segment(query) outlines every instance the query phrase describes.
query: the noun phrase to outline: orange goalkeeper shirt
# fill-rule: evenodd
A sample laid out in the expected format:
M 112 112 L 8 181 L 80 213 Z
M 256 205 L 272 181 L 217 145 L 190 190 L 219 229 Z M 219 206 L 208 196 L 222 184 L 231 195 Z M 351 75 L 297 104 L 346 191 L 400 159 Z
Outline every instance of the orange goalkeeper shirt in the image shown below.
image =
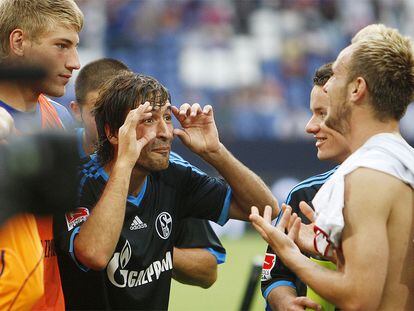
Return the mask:
M 28 310 L 42 297 L 44 288 L 43 285 L 43 250 L 34 216 L 26 214 L 16 216 L 8 221 L 0 227 L 0 310 Z

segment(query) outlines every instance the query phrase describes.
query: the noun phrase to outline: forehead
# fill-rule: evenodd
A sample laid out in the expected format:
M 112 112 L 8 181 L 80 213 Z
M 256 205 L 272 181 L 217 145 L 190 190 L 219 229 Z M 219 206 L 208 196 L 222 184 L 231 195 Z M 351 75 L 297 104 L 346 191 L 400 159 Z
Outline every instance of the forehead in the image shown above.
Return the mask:
M 354 45 L 350 45 L 342 50 L 339 54 L 335 62 L 333 63 L 332 68 L 335 73 L 339 72 L 347 68 L 348 68 L 349 63 L 354 49 Z
M 329 99 L 328 95 L 324 92 L 323 87 L 319 86 L 314 86 L 312 89 L 310 99 L 310 109 L 312 110 L 323 109 L 327 109 L 329 105 Z
M 51 25 L 50 25 L 48 29 L 43 33 L 40 35 L 38 39 L 43 40 L 64 40 L 69 41 L 76 46 L 79 42 L 79 35 L 75 28 L 61 23 L 55 23 Z
M 164 105 L 161 106 L 157 105 L 152 105 L 153 109 L 152 113 L 158 113 L 163 114 L 167 112 L 167 113 L 171 112 L 171 105 L 169 101 L 167 100 Z

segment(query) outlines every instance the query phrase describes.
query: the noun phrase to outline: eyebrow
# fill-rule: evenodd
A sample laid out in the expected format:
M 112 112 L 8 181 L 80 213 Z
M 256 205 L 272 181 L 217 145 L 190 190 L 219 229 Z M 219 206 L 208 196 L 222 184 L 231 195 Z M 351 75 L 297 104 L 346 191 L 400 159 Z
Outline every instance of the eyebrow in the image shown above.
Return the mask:
M 55 40 L 60 41 L 62 41 L 69 45 L 73 45 L 77 47 L 79 44 L 79 42 L 76 43 L 76 44 L 72 41 L 68 39 L 64 38 L 58 38 Z

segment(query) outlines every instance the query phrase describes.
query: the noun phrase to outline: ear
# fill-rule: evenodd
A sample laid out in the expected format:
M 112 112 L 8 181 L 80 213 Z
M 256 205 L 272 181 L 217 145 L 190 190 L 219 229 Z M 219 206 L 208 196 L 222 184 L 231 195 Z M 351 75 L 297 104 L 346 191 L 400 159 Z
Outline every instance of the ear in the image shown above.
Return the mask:
M 9 38 L 10 50 L 10 54 L 14 54 L 18 56 L 23 56 L 24 54 L 24 48 L 23 44 L 25 39 L 25 36 L 23 30 L 19 29 L 14 29 L 10 34 Z
M 105 129 L 105 133 L 107 138 L 112 145 L 118 145 L 118 139 L 117 134 L 115 134 L 111 133 L 110 129 L 108 124 L 105 124 L 104 129 Z
M 70 109 L 72 113 L 76 120 L 77 121 L 80 123 L 82 123 L 81 108 L 79 104 L 75 101 L 71 101 L 70 104 Z
M 351 82 L 349 86 L 351 91 L 350 100 L 353 102 L 361 102 L 361 101 L 365 96 L 368 90 L 366 82 L 362 77 L 358 77 L 355 81 Z

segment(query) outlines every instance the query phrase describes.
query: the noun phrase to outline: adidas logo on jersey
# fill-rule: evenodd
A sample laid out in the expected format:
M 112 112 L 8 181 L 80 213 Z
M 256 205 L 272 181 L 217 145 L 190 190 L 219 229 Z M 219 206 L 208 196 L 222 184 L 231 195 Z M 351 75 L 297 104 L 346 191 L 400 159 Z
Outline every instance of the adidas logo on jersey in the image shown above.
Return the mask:
M 136 215 L 133 221 L 130 226 L 130 230 L 135 230 L 142 229 L 147 227 L 147 224 L 142 222 L 142 220 L 137 216 Z

